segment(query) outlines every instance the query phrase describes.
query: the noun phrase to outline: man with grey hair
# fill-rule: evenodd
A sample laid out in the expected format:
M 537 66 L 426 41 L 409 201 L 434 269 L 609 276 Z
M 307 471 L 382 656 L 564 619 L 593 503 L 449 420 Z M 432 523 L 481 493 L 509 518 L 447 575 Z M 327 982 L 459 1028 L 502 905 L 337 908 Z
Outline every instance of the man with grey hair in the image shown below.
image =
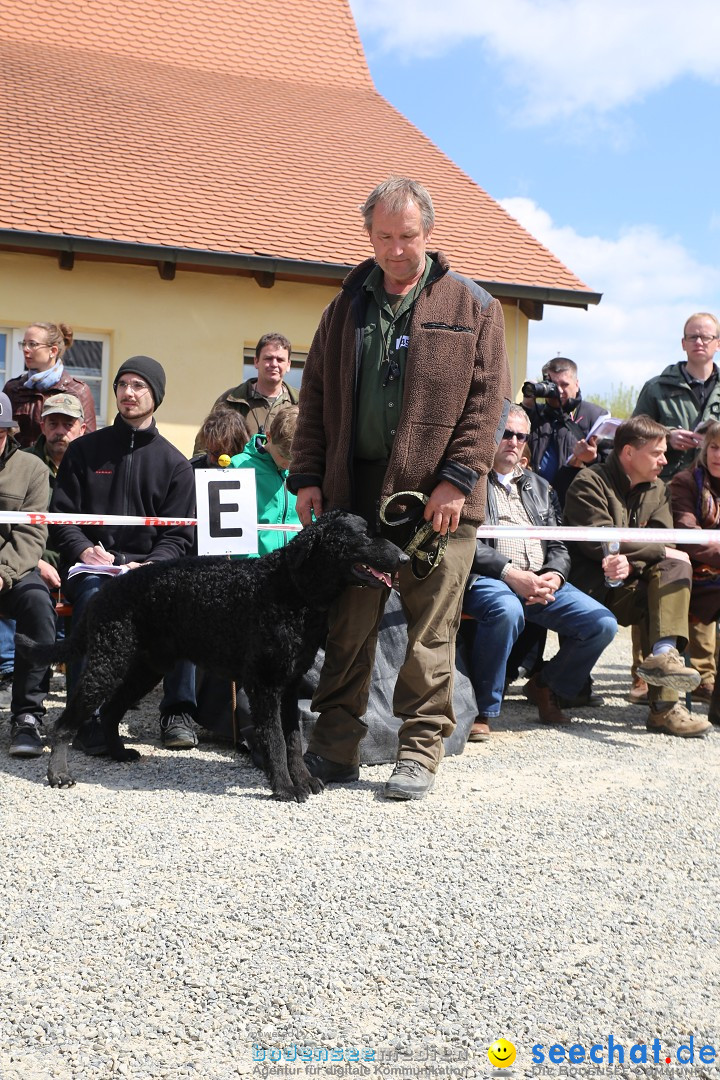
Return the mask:
M 506 667 L 512 649 L 526 622 L 560 634 L 560 649 L 525 686 L 525 695 L 536 705 L 541 724 L 560 724 L 570 722 L 559 709 L 558 698 L 571 699 L 579 695 L 601 653 L 614 637 L 618 623 L 608 609 L 567 582 L 571 563 L 567 546 L 559 540 L 517 539 L 479 539 L 463 609 L 476 623 L 470 670 L 479 713 L 469 735 L 469 741 L 484 741 L 490 735 L 490 723 L 499 716 L 503 697 Z M 546 480 L 522 466 L 522 455 L 530 433 L 530 421 L 522 406 L 512 405 L 495 457 L 488 487 L 488 523 L 526 528 L 558 525 L 558 513 L 552 488 Z
M 431 197 L 423 185 L 405 177 L 391 177 L 373 191 L 360 210 L 375 255 L 352 270 L 324 313 L 307 358 L 289 481 L 304 526 L 327 509 L 339 508 L 362 514 L 371 530 L 412 548 L 414 528 L 429 522 L 437 550 L 400 568 L 399 589 L 408 623 L 408 649 L 395 686 L 393 709 L 400 723 L 398 761 L 384 791 L 385 797 L 403 800 L 423 798 L 432 787 L 443 752 L 443 739 L 455 729 L 452 699 L 455 636 L 460 620 L 463 590 L 475 550 L 475 532 L 484 515 L 486 483 L 500 431 L 504 430 L 510 387 L 501 305 L 474 282 L 451 271 L 444 254 L 426 250 L 435 220 Z M 319 714 L 305 759 L 311 774 L 327 782 L 352 782 L 358 778 L 359 745 L 368 728 L 364 721 L 379 625 L 387 593 L 380 589 L 348 588 L 331 611 L 325 661 L 312 706 Z M 381 503 L 399 494 L 400 521 L 390 526 L 381 518 Z

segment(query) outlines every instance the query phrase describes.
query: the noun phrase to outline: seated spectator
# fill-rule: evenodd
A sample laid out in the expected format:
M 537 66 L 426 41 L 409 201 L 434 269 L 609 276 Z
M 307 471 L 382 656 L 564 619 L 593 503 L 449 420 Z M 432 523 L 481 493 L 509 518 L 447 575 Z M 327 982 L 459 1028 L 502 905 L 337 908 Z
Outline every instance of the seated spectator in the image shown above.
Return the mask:
M 682 655 L 688 641 L 688 616 L 693 571 L 687 554 L 669 545 L 640 543 L 636 540 L 621 543 L 619 553 L 605 554 L 602 543 L 585 541 L 571 543 L 571 580 L 588 594 L 603 602 L 623 625 L 639 625 L 644 659 L 636 672 L 648 684 L 650 705 L 646 726 L 649 731 L 683 737 L 704 736 L 711 728 L 705 718 L 691 715 L 678 699 L 678 692 L 689 692 L 701 681 L 698 672 L 685 665 Z M 671 528 L 673 524 L 669 493 L 659 475 L 666 463 L 666 428 L 649 417 L 639 414 L 617 427 L 613 450 L 607 461 L 582 470 L 568 489 L 565 507 L 565 524 L 582 527 Z
M 153 415 L 164 399 L 166 380 L 162 366 L 151 357 L 135 356 L 121 364 L 113 382 L 118 412 L 112 425 L 73 442 L 68 448 L 57 475 L 51 506 L 52 511 L 95 515 L 114 514 L 192 519 L 195 514 L 195 492 L 193 472 L 188 460 L 159 433 Z M 74 605 L 74 616 L 80 618 L 84 609 L 109 579 L 101 573 L 103 567 L 124 566 L 132 570 L 146 563 L 178 558 L 191 553 L 194 531 L 193 526 L 152 526 L 127 524 L 110 526 L 82 525 L 56 525 L 50 531 L 59 554 L 64 593 Z M 176 700 L 160 718 L 160 729 L 164 747 L 184 749 L 196 746 L 197 740 L 187 706 L 192 703 L 191 687 L 181 687 Z M 81 727 L 72 745 L 94 756 L 107 752 L 99 718 Z M 68 579 L 68 571 L 76 563 L 84 564 L 89 570 Z M 71 683 L 78 676 L 79 668 L 70 667 Z
M 685 529 L 720 530 L 720 423 L 713 420 L 705 429 L 700 452 L 693 467 L 676 473 L 671 482 L 672 508 L 675 527 Z M 680 545 L 688 554 L 692 565 L 693 577 L 690 605 L 690 619 L 698 624 L 714 626 L 720 616 L 720 531 L 717 540 L 703 545 Z M 711 722 L 720 723 L 720 687 L 716 696 L 714 690 L 716 684 L 708 686 L 711 705 Z
M 287 481 L 291 450 L 299 409 L 295 404 L 278 409 L 271 418 L 266 435 L 254 435 L 241 454 L 234 457 L 231 463 L 232 468 L 252 468 L 255 472 L 256 482 L 258 523 L 271 524 L 292 524 L 301 526 L 296 511 L 296 497 L 287 489 Z M 283 530 L 261 529 L 258 533 L 258 555 L 264 555 L 287 544 L 294 534 Z
M 41 415 L 47 397 L 61 393 L 69 393 L 78 398 L 82 405 L 86 429 L 91 432 L 96 430 L 96 417 L 92 392 L 86 383 L 67 374 L 64 369 L 63 356 L 73 341 L 73 330 L 65 324 L 35 323 L 26 328 L 21 344 L 26 370 L 23 375 L 9 380 L 3 389 L 12 403 L 15 418 L 19 426 L 18 444 L 24 448 L 32 445 L 41 435 Z
M 228 466 L 232 458 L 242 452 L 251 437 L 241 413 L 222 402 L 213 408 L 203 422 L 198 437 L 206 449 L 202 452 L 194 455 L 191 459 L 193 469 L 212 468 L 218 467 L 221 458 L 228 458 L 221 465 Z
M 0 523 L 0 616 L 15 620 L 18 631 L 39 643 L 49 645 L 55 641 L 55 612 L 50 594 L 39 573 L 38 562 L 43 553 L 48 530 L 42 525 Z M 0 392 L 0 511 L 46 512 L 49 496 L 48 473 L 44 465 L 34 457 L 21 453 L 13 435 L 17 428 L 8 396 Z M 9 755 L 20 757 L 40 756 L 44 748 L 42 719 L 45 713 L 44 702 L 49 684 L 49 668 L 35 666 L 28 660 L 18 655 L 15 661 L 11 695 L 11 734 Z
M 84 433 L 85 427 L 82 406 L 78 398 L 69 394 L 59 394 L 48 397 L 45 401 L 40 421 L 41 435 L 32 446 L 24 448 L 24 452 L 34 454 L 49 468 L 50 494 L 60 462 L 69 443 Z M 0 619 L 0 702 L 10 698 L 15 657 L 14 639 L 16 628 L 13 619 Z M 38 569 L 43 580 L 51 591 L 60 588 L 57 552 L 47 548 L 38 562 Z M 62 621 L 58 626 L 58 631 L 62 630 Z
M 298 404 L 299 392 L 283 380 L 290 369 L 292 345 L 284 335 L 272 331 L 260 337 L 255 350 L 254 366 L 257 370 L 257 377 L 247 380 L 239 385 L 224 392 L 216 401 L 213 408 L 225 403 L 240 413 L 245 421 L 251 434 L 264 434 L 270 415 L 283 404 Z M 195 440 L 194 453 L 203 451 L 201 432 Z
M 556 540 L 479 539 L 462 610 L 477 621 L 470 671 L 479 713 L 469 735 L 470 741 L 482 741 L 490 734 L 490 724 L 500 713 L 508 657 L 526 621 L 562 634 L 559 652 L 528 681 L 524 693 L 537 707 L 540 721 L 547 724 L 570 723 L 559 707 L 557 698 L 574 698 L 581 692 L 599 656 L 616 635 L 617 621 L 607 609 L 566 582 L 571 559 L 564 544 Z M 515 404 L 510 409 L 506 429 L 498 446 L 488 484 L 486 523 L 517 526 L 558 524 L 551 486 L 546 480 L 522 468 L 521 457 L 531 427 L 526 412 Z

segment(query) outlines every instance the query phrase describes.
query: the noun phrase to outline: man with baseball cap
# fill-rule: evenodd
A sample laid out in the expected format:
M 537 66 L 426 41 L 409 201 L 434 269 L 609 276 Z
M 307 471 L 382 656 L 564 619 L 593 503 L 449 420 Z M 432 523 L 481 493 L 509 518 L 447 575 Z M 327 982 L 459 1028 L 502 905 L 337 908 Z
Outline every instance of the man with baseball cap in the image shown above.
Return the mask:
M 59 465 L 70 442 L 85 433 L 86 428 L 82 404 L 74 394 L 62 393 L 46 398 L 39 423 L 41 434 L 34 444 L 23 448 L 24 453 L 32 454 L 41 460 L 49 471 L 50 492 L 52 490 Z M 10 701 L 15 660 L 14 643 L 16 628 L 13 620 L 0 618 L 0 705 Z M 58 570 L 58 553 L 46 547 L 38 563 L 38 569 L 43 580 L 51 590 L 60 588 L 61 582 Z
M 62 393 L 47 398 L 42 409 L 40 422 L 41 434 L 29 451 L 42 459 L 50 470 L 52 487 L 63 457 L 70 443 L 85 433 L 86 427 L 82 403 L 74 394 Z
M 21 452 L 13 434 L 18 430 L 8 396 L 0 392 L 0 617 L 15 620 L 19 632 L 42 644 L 52 644 L 55 639 L 55 612 L 50 594 L 38 571 L 38 561 L 42 555 L 47 535 L 46 526 L 1 521 L 3 511 L 46 512 L 49 494 L 47 469 L 35 458 Z M 43 752 L 43 728 L 44 704 L 49 682 L 49 668 L 34 666 L 28 659 L 17 656 L 12 681 L 10 755 L 21 757 L 37 756 Z
M 58 471 L 51 506 L 54 512 L 186 518 L 195 516 L 194 473 L 188 460 L 158 432 L 153 415 L 165 396 L 165 371 L 153 357 L 134 356 L 120 366 L 113 382 L 118 412 L 112 425 L 70 443 Z M 131 569 L 150 561 L 155 562 L 185 556 L 192 552 L 193 526 L 162 527 L 129 525 L 95 526 L 58 525 L 51 528 L 52 541 L 60 554 L 60 570 L 65 594 L 72 603 L 77 618 L 108 578 L 89 570 L 68 580 L 67 573 L 76 562 L 91 567 L 123 565 Z M 191 722 L 194 709 L 194 687 L 175 687 L 174 700 L 165 699 L 161 708 L 161 732 L 164 745 L 178 750 L 192 747 L 198 742 Z M 87 724 L 75 737 L 74 746 L 92 754 L 103 754 L 105 749 L 100 723 Z M 71 681 L 80 671 L 70 669 Z

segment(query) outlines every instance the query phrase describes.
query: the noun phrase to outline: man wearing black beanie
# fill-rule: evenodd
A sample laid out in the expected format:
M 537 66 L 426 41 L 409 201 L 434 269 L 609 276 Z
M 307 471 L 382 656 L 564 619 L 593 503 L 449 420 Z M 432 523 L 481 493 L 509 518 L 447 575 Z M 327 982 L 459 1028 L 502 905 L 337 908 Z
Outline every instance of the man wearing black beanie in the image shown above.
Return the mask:
M 57 475 L 50 509 L 59 513 L 190 518 L 195 516 L 194 472 L 187 459 L 158 432 L 153 413 L 164 399 L 166 379 L 163 367 L 150 356 L 134 356 L 120 366 L 113 382 L 118 412 L 112 425 L 73 441 L 68 448 Z M 72 603 L 77 618 L 108 578 L 89 569 L 68 579 L 69 568 L 78 563 L 91 567 L 126 566 L 131 570 L 144 563 L 173 559 L 191 554 L 194 532 L 192 526 L 52 526 L 54 547 L 59 553 L 64 593 Z M 192 721 L 195 711 L 194 685 L 180 685 L 176 679 L 167 689 L 161 708 L 161 733 L 164 746 L 183 750 L 197 744 Z M 105 749 L 100 723 L 96 719 L 81 729 L 73 745 L 91 754 L 102 754 Z M 77 677 L 79 668 L 70 671 L 70 680 Z

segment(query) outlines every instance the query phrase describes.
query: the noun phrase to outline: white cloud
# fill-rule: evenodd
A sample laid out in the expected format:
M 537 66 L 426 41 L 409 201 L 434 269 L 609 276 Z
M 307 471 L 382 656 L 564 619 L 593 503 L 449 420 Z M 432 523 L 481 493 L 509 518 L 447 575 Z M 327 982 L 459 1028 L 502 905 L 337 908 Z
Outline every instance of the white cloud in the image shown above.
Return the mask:
M 669 364 L 683 358 L 680 342 L 684 321 L 694 311 L 705 310 L 720 314 L 720 270 L 699 263 L 677 238 L 664 235 L 655 227 L 640 225 L 622 230 L 616 238 L 582 235 L 570 227 L 555 224 L 548 213 L 526 197 L 500 200 L 506 210 L 604 298 L 599 305 L 586 311 L 545 306 L 543 321 L 530 324 L 528 376 L 538 375 L 543 363 L 558 353 L 572 358 L 579 364 L 581 385 L 586 395 L 609 392 L 611 385 L 634 386 L 638 391 L 644 382 Z
M 460 43 L 474 38 L 500 66 L 508 82 L 519 87 L 524 97 L 525 120 L 540 122 L 586 110 L 600 115 L 639 98 L 686 75 L 715 83 L 720 82 L 715 43 L 720 39 L 720 5 L 697 0 L 606 0 L 506 0 L 502 5 L 474 0 L 394 0 L 350 0 L 358 25 L 383 51 L 392 52 L 399 58 L 442 55 Z

